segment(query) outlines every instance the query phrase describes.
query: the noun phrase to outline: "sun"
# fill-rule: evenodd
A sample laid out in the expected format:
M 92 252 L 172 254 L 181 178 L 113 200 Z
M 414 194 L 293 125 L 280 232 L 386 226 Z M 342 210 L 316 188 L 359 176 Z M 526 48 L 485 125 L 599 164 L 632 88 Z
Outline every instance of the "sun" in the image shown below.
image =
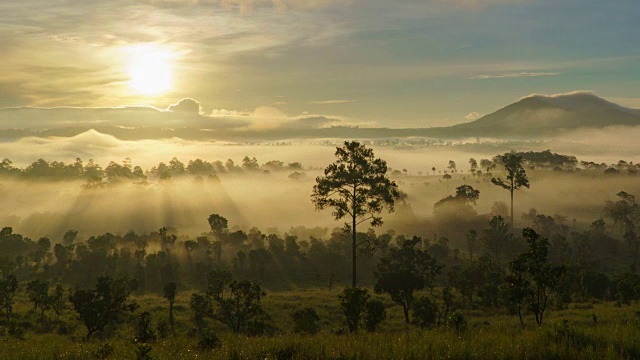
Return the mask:
M 130 78 L 129 83 L 130 88 L 138 94 L 145 96 L 152 96 L 161 94 L 169 91 L 172 87 L 172 79 L 173 55 L 171 51 L 154 44 L 145 44 L 141 45 L 136 45 L 128 48 L 128 67 L 127 72 Z

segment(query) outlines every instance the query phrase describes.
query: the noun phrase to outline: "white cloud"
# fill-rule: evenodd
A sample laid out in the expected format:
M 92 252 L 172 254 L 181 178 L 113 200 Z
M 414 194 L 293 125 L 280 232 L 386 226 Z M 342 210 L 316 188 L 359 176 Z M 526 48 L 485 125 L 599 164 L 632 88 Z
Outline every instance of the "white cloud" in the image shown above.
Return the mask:
M 170 105 L 166 110 L 169 111 L 181 113 L 202 114 L 203 110 L 199 102 L 193 99 L 189 98 L 183 98 L 178 103 Z
M 557 76 L 561 73 L 553 72 L 518 72 L 516 73 L 490 74 L 482 75 L 475 76 L 469 79 L 478 80 L 494 79 L 505 78 L 511 78 L 534 77 Z
M 473 121 L 478 119 L 483 116 L 483 115 L 477 112 L 472 112 L 464 116 L 464 119 L 468 121 Z
M 320 101 L 314 101 L 309 103 L 312 104 L 327 105 L 334 104 L 341 104 L 352 103 L 355 101 L 353 100 L 324 100 Z

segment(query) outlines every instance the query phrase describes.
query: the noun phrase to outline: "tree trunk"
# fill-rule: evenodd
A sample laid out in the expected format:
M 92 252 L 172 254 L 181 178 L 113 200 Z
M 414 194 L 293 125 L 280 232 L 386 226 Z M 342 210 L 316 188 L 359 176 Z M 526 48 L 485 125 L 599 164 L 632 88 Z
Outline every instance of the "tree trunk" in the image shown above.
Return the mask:
M 356 252 L 357 248 L 356 239 L 356 217 L 354 214 L 353 218 L 352 239 L 352 287 L 355 288 L 357 287 L 356 266 L 356 259 L 357 257 Z
M 521 325 L 524 330 L 524 324 L 521 311 L 521 304 L 518 304 L 518 314 L 520 322 Z
M 511 196 L 511 206 L 510 210 L 511 214 L 510 213 L 511 221 L 511 228 L 513 231 L 514 225 L 514 191 L 512 187 L 510 194 Z
M 408 305 L 405 301 L 405 303 L 403 303 L 403 310 L 406 324 L 410 324 L 409 313 Z
M 173 335 L 175 336 L 175 326 L 173 312 L 173 302 L 170 303 L 169 314 L 169 318 L 172 334 Z

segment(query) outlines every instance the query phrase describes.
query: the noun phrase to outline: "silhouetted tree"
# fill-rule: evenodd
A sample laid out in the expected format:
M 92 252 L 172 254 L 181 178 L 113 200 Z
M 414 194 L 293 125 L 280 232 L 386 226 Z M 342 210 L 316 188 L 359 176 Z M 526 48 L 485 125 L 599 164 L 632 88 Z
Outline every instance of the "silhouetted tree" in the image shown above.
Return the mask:
M 78 313 L 88 332 L 87 337 L 98 331 L 102 333 L 105 327 L 111 323 L 120 323 L 122 314 L 135 311 L 139 306 L 134 302 L 128 302 L 128 298 L 132 291 L 136 289 L 137 285 L 135 281 L 125 278 L 113 279 L 109 277 L 100 277 L 97 282 L 95 289 L 85 290 L 76 290 L 70 297 L 70 301 L 74 309 Z
M 424 251 L 416 248 L 416 245 L 421 244 L 423 240 L 418 237 L 413 237 L 412 239 L 404 241 L 400 248 L 391 248 L 388 255 L 380 259 L 375 273 L 376 281 L 374 288 L 376 293 L 388 293 L 393 301 L 402 306 L 406 324 L 410 323 L 409 312 L 413 303 L 413 293 L 418 290 L 424 289 L 431 282 L 430 273 L 433 269 L 441 269 L 440 265 L 428 254 Z
M 511 207 L 510 211 L 511 213 L 511 226 L 513 229 L 514 223 L 514 191 L 524 187 L 529 188 L 529 182 L 525 170 L 522 165 L 522 159 L 521 157 L 511 153 L 507 153 L 499 157 L 507 173 L 506 180 L 499 178 L 491 178 L 492 183 L 505 189 L 510 191 Z
M 339 295 L 340 305 L 346 318 L 347 326 L 350 332 L 357 332 L 359 328 L 362 314 L 366 310 L 366 305 L 370 297 L 366 289 L 352 287 L 350 288 L 345 288 L 342 294 Z
M 138 343 L 146 343 L 154 341 L 156 338 L 156 333 L 153 328 L 151 314 L 147 311 L 145 311 L 138 316 L 136 333 L 135 340 Z
M 58 320 L 62 311 L 68 309 L 67 302 L 67 298 L 65 297 L 65 293 L 64 289 L 61 284 L 58 284 L 50 296 L 50 305 L 52 309 L 56 316 Z
M 437 305 L 426 296 L 421 296 L 417 298 L 416 297 L 412 311 L 412 324 L 413 324 L 423 329 L 430 327 L 436 324 L 436 322 L 438 315 L 438 309 Z
M 487 254 L 494 264 L 500 266 L 506 257 L 507 259 L 511 253 L 514 246 L 513 236 L 510 231 L 509 227 L 501 216 L 494 216 L 488 223 L 489 226 L 483 230 L 482 240 L 483 240 Z
M 556 266 L 549 263 L 548 258 L 548 240 L 539 236 L 535 231 L 526 227 L 523 231 L 523 236 L 526 240 L 529 246 L 528 251 L 520 255 L 517 259 L 526 270 L 531 283 L 532 291 L 528 305 L 529 309 L 534 313 L 536 321 L 539 326 L 542 324 L 544 314 L 547 307 L 549 297 L 556 288 L 562 275 L 567 270 L 562 266 Z
M 222 235 L 228 231 L 228 220 L 225 218 L 217 214 L 211 214 L 208 218 L 208 222 L 210 226 L 211 230 L 216 237 L 218 241 Z
M 378 327 L 386 318 L 386 310 L 381 300 L 377 299 L 371 299 L 366 302 L 365 306 L 364 319 L 364 325 L 368 332 L 375 332 Z
M 78 231 L 70 229 L 71 230 L 67 230 L 63 236 L 63 244 L 66 245 L 71 245 L 76 240 L 78 233 Z
M 164 286 L 163 291 L 163 295 L 165 299 L 169 302 L 169 320 L 171 327 L 173 333 L 174 331 L 174 321 L 173 308 L 175 301 L 177 293 L 177 286 L 175 282 L 170 282 Z
M 9 324 L 13 310 L 14 298 L 16 292 L 18 288 L 18 284 L 17 280 L 15 276 L 11 274 L 6 274 L 0 281 L 0 308 L 4 314 L 5 318 L 7 324 Z
M 530 302 L 533 293 L 530 282 L 527 278 L 527 265 L 525 259 L 521 257 L 509 262 L 509 268 L 510 274 L 506 277 L 503 289 L 506 299 L 509 303 L 516 307 L 516 308 L 521 326 L 524 326 L 522 311 L 523 307 Z
M 297 333 L 303 333 L 312 335 L 318 332 L 319 327 L 318 323 L 320 319 L 316 312 L 313 308 L 305 307 L 297 310 L 292 313 L 292 319 L 295 325 L 294 330 Z
M 374 157 L 373 150 L 368 148 L 356 141 L 346 142 L 343 147 L 338 147 L 335 154 L 337 161 L 329 165 L 324 171 L 324 176 L 316 178 L 316 184 L 313 189 L 312 199 L 318 211 L 329 207 L 333 208 L 333 215 L 337 221 L 348 215 L 351 219 L 350 228 L 352 235 L 352 287 L 356 287 L 357 233 L 357 225 L 367 221 L 371 221 L 371 226 L 378 226 L 382 225 L 382 219 L 379 215 L 385 207 L 391 213 L 394 209 L 394 202 L 400 196 L 396 183 L 387 177 L 387 166 L 385 161 Z
M 40 309 L 40 315 L 41 321 L 44 320 L 44 314 L 46 310 L 50 308 L 49 287 L 49 282 L 42 280 L 32 280 L 27 285 L 27 293 L 29 300 L 33 303 L 34 307 L 34 311 Z
M 227 271 L 216 271 L 209 272 L 208 279 L 208 285 L 205 294 L 193 294 L 191 300 L 191 306 L 196 315 L 196 319 L 206 317 L 219 321 L 229 327 L 234 333 L 238 334 L 243 331 L 248 331 L 252 321 L 258 320 L 265 315 L 264 311 L 261 304 L 261 300 L 266 294 L 259 283 L 245 280 L 241 281 L 232 280 L 231 274 Z

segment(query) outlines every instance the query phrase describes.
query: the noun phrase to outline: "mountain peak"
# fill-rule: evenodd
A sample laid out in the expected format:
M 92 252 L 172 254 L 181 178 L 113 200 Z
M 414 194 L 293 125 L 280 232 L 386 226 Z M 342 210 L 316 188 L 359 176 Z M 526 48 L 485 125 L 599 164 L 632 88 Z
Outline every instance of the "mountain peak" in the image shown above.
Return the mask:
M 550 135 L 558 135 L 564 132 L 580 128 L 601 128 L 609 126 L 640 126 L 640 110 L 623 107 L 598 96 L 594 92 L 582 91 L 576 91 L 567 93 L 551 95 L 533 94 L 522 98 L 518 101 L 472 122 L 453 126 L 455 130 L 479 136 L 518 137 L 538 137 Z
M 613 103 L 601 97 L 590 91 L 576 91 L 572 92 L 550 95 L 536 94 L 532 94 L 525 97 L 521 98 L 519 102 L 524 101 L 526 102 L 528 99 L 532 99 L 547 105 L 567 109 L 571 109 L 582 108 L 586 106 L 606 106 L 615 107 L 620 109 L 624 109 L 623 107 Z

